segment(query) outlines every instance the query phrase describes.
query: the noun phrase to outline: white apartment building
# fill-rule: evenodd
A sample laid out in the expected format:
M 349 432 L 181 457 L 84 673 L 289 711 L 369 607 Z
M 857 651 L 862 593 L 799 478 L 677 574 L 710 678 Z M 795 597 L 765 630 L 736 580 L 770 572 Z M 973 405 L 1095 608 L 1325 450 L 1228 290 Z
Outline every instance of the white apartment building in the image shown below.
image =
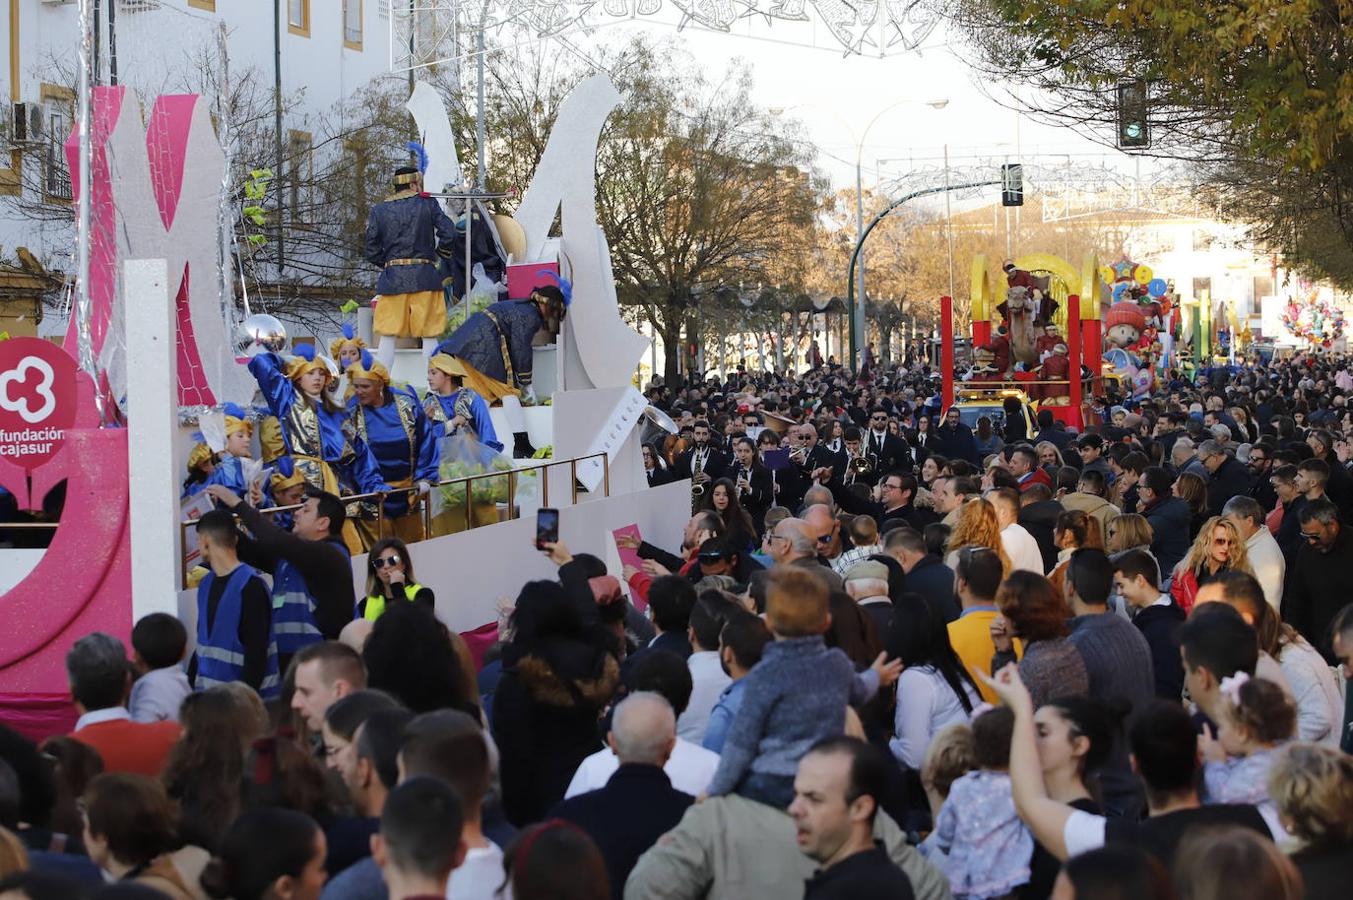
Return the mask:
M 270 108 L 276 78 L 288 108 L 281 127 L 288 156 L 313 142 L 321 117 L 331 121 L 340 103 L 376 78 L 389 75 L 389 0 L 93 0 L 98 7 L 97 84 L 116 82 L 136 90 L 146 111 L 157 94 L 190 92 L 193 86 L 252 78 L 266 107 Z M 50 276 L 70 271 L 74 242 L 72 223 L 60 208 L 70 206 L 70 179 L 62 147 L 74 122 L 74 86 L 78 69 L 79 7 L 75 0 L 3 0 L 0 4 L 0 50 L 8 56 L 0 66 L 0 95 L 9 101 L 0 114 L 0 329 L 15 334 L 35 334 L 36 296 L 53 285 Z M 60 334 L 63 325 L 51 320 L 41 327 L 42 334 Z

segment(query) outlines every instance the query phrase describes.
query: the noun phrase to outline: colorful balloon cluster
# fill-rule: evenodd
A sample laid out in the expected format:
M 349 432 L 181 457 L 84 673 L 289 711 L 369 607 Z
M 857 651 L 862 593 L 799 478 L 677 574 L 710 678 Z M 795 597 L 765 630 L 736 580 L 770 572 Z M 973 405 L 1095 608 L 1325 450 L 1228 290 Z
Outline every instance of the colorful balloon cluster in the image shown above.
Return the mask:
M 1330 303 L 1322 302 L 1313 294 L 1304 301 L 1289 300 L 1284 310 L 1282 320 L 1284 325 L 1296 338 L 1327 349 L 1343 335 L 1344 317 L 1342 311 Z
M 1125 257 L 1118 262 L 1100 267 L 1099 274 L 1104 283 L 1110 287 L 1112 302 L 1135 299 L 1139 302 L 1145 302 L 1145 296 L 1157 300 L 1165 296 L 1168 290 L 1168 283 L 1163 279 L 1156 277 L 1150 267 L 1132 262 Z

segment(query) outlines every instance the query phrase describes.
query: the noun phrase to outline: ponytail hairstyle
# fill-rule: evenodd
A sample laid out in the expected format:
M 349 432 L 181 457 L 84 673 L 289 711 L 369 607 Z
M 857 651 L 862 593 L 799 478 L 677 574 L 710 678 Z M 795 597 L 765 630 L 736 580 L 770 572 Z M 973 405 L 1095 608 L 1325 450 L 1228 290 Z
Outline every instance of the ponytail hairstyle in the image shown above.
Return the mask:
M 1233 721 L 1250 739 L 1263 744 L 1273 744 L 1288 740 L 1294 735 L 1297 715 L 1294 704 L 1277 684 L 1262 678 L 1252 678 L 1241 671 L 1222 680 L 1220 690 L 1228 702 L 1230 715 Z
M 219 854 L 211 859 L 200 876 L 200 884 L 208 896 L 222 900 L 263 900 L 281 877 L 299 878 L 315 854 L 319 826 L 306 814 L 283 808 L 263 808 L 244 812 L 228 829 L 222 841 Z
M 1109 758 L 1115 739 L 1122 727 L 1122 723 L 1130 709 L 1130 704 L 1120 699 L 1101 701 L 1082 696 L 1065 696 L 1050 701 L 1045 705 L 1053 708 L 1067 722 L 1071 738 L 1084 737 L 1089 745 L 1080 761 L 1079 776 L 1092 794 L 1099 794 L 1098 774 Z

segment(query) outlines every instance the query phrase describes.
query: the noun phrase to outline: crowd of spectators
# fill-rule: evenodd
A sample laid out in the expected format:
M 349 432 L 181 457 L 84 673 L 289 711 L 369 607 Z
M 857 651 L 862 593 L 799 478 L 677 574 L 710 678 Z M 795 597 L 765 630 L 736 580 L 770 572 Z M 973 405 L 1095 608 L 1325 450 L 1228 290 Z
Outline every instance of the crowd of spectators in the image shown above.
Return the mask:
M 194 642 L 175 617 L 155 614 L 135 623 L 130 648 L 105 633 L 82 636 L 66 655 L 76 728 L 35 742 L 0 725 L 0 898 L 158 897 L 269 900 L 716 898 L 1101 898 L 1229 900 L 1345 897 L 1353 877 L 1353 763 L 1347 676 L 1353 674 L 1352 375 L 1345 359 L 1319 357 L 1169 376 L 1149 400 L 1095 399 L 1092 425 L 1078 435 L 1041 410 L 1034 435 L 1015 408 L 972 429 L 934 401 L 938 383 L 927 369 L 876 371 L 860 382 L 828 366 L 794 378 L 752 375 L 647 391 L 684 432 L 644 449 L 651 485 L 688 476 L 703 487 L 679 548 L 624 540 L 643 562 L 608 573 L 605 547 L 544 546 L 558 576 L 525 584 L 503 611 L 496 643 L 481 655 L 437 617 L 457 586 L 416 582 L 405 545 L 389 540 L 371 554 L 366 599 L 334 575 L 344 504 L 313 490 L 286 533 L 225 488 L 198 531 L 206 565 Z

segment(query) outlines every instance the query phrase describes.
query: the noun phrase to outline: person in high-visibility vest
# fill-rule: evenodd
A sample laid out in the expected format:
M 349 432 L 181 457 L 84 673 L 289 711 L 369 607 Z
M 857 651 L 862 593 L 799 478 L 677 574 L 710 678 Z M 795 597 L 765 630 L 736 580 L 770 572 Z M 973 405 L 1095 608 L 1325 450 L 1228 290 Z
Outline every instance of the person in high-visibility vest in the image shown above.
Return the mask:
M 430 609 L 435 607 L 435 598 L 433 592 L 415 581 L 412 562 L 405 544 L 396 537 L 380 541 L 369 553 L 366 597 L 357 603 L 354 617 L 373 621 L 379 618 L 390 604 L 403 600 L 423 604 Z
M 197 691 L 239 680 L 253 688 L 265 699 L 277 697 L 280 687 L 278 649 L 272 627 L 272 602 L 268 587 L 254 568 L 240 561 L 238 554 L 239 533 L 232 513 L 220 509 L 207 512 L 197 521 L 196 536 L 203 561 L 211 568 L 197 589 L 197 643 L 189 673 Z

